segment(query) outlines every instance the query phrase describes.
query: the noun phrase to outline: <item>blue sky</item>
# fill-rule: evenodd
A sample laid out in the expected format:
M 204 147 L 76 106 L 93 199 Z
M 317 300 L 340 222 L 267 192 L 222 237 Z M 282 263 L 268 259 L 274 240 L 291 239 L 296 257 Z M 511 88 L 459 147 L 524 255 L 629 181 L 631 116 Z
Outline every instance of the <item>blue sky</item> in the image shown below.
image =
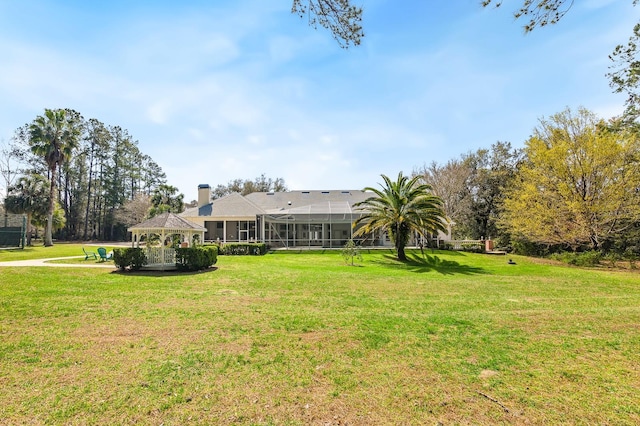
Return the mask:
M 394 176 L 434 161 L 441 163 L 502 140 L 521 147 L 541 117 L 582 105 L 606 119 L 623 110 L 624 96 L 612 94 L 605 76 L 610 64 L 608 57 L 615 45 L 626 41 L 640 15 L 640 7 L 633 8 L 631 0 L 579 0 L 559 24 L 524 35 L 521 21 L 514 21 L 511 12 L 521 1 L 508 1 L 498 10 L 480 8 L 479 0 L 425 1 L 363 0 L 365 37 L 361 46 L 342 50 L 326 30 L 309 28 L 306 21 L 290 13 L 291 0 L 78 1 L 64 0 L 0 0 L 0 139 L 9 140 L 16 128 L 31 121 L 46 108 L 74 108 L 86 117 L 126 128 L 144 153 L 149 155 L 166 171 L 169 183 L 178 187 L 187 200 L 195 199 L 198 183 L 223 184 L 234 178 L 283 177 L 291 189 L 357 189 L 378 184 L 380 173 Z

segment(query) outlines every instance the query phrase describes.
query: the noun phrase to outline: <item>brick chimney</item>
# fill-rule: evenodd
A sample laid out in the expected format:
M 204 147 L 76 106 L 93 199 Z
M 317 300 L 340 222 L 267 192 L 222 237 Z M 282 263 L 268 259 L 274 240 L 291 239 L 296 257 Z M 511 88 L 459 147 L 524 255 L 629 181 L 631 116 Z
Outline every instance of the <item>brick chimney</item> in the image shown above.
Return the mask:
M 211 189 L 210 185 L 206 184 L 202 184 L 198 185 L 198 208 L 202 207 L 209 204 L 210 203 L 211 193 Z

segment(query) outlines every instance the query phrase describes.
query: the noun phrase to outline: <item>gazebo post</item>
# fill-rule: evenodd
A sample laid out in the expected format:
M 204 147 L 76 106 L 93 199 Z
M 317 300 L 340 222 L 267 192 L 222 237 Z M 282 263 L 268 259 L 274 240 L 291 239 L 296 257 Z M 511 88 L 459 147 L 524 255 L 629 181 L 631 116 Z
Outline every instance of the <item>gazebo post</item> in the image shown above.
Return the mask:
M 165 260 L 165 235 L 165 231 L 163 228 L 161 231 L 161 270 L 164 271 L 165 269 L 165 264 L 164 266 Z

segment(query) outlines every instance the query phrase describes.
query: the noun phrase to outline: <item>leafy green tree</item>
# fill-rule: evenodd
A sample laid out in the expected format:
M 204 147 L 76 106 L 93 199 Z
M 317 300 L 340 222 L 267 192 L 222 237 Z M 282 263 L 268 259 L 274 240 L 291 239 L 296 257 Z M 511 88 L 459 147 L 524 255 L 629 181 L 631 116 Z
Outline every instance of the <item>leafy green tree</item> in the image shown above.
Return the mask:
M 381 174 L 384 182 L 380 189 L 368 187 L 363 190 L 374 192 L 372 196 L 354 205 L 365 213 L 354 222 L 355 231 L 353 236 L 360 236 L 381 231 L 387 232 L 397 251 L 397 258 L 402 261 L 406 260 L 405 248 L 413 232 L 425 238 L 436 231 L 445 231 L 445 215 L 442 200 L 431 193 L 431 187 L 427 184 L 421 182 L 422 176 L 407 177 L 400 172 L 395 182 L 386 176 Z
M 107 147 L 110 136 L 106 126 L 98 120 L 93 118 L 88 120 L 86 127 L 86 133 L 84 137 L 84 143 L 83 152 L 88 174 L 87 179 L 85 207 L 84 214 L 84 224 L 82 238 L 85 241 L 89 236 L 90 223 L 94 222 L 95 212 L 92 208 L 92 203 L 97 195 L 95 192 L 95 179 L 97 174 L 95 168 L 99 153 Z
M 140 177 L 141 181 L 139 186 L 141 191 L 150 196 L 159 186 L 159 185 L 166 184 L 166 175 L 160 166 L 152 160 L 154 159 L 147 155 L 141 155 L 141 162 L 139 166 L 141 171 Z
M 60 109 L 45 109 L 44 115 L 36 118 L 28 127 L 29 139 L 29 144 L 33 153 L 43 158 L 48 167 L 50 184 L 48 213 L 45 227 L 44 246 L 53 246 L 52 236 L 53 216 L 56 199 L 55 195 L 58 168 L 68 160 L 78 141 L 80 130 L 75 112 L 70 110 Z
M 505 190 L 510 186 L 516 175 L 518 166 L 522 158 L 522 150 L 512 148 L 509 142 L 497 142 L 488 149 L 480 149 L 473 153 L 462 155 L 460 159 L 451 160 L 444 165 L 433 164 L 424 167 L 416 173 L 423 176 L 426 183 L 432 186 L 432 193 L 443 199 L 443 207 L 448 219 L 453 223 L 452 231 L 454 238 L 472 239 L 491 238 L 497 240 L 500 245 L 508 245 L 510 236 L 502 229 L 498 227 L 498 221 L 501 214 Z
M 575 250 L 586 245 L 597 251 L 605 240 L 622 235 L 640 219 L 640 140 L 635 132 L 613 131 L 587 109 L 579 109 L 575 114 L 568 109 L 547 119 L 542 119 L 525 146 L 525 160 L 514 183 L 505 200 L 502 222 L 516 238 L 547 245 L 564 245 Z
M 522 160 L 522 151 L 511 147 L 509 142 L 497 142 L 488 149 L 480 149 L 474 153 L 464 157 L 465 162 L 471 170 L 471 174 L 468 184 L 468 193 L 470 197 L 470 208 L 466 211 L 467 215 L 462 221 L 464 228 L 472 239 L 490 238 L 499 240 L 499 244 L 505 245 L 509 244 L 509 236 L 505 229 L 501 229 L 498 225 L 506 190 L 511 186 L 516 176 L 518 167 Z
M 9 187 L 8 194 L 4 201 L 6 210 L 11 213 L 27 214 L 27 245 L 31 247 L 31 227 L 34 216 L 45 217 L 49 207 L 48 193 L 49 183 L 45 177 L 41 175 L 33 174 L 32 175 L 22 176 L 15 185 Z
M 152 207 L 149 213 L 149 218 L 165 212 L 180 213 L 184 210 L 184 195 L 178 192 L 178 188 L 170 185 L 162 184 L 154 192 L 151 199 Z

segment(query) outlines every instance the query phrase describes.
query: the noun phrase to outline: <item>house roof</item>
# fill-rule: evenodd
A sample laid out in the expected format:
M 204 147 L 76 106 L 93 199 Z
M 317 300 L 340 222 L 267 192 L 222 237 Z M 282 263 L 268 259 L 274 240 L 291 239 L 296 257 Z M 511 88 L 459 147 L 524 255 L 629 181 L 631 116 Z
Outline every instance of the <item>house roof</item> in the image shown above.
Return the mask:
M 212 204 L 212 211 L 213 215 L 218 216 L 235 217 L 233 216 L 242 217 L 253 216 L 264 213 L 262 209 L 253 203 L 245 197 L 238 193 L 233 193 L 219 199 L 214 200 Z
M 354 203 L 360 202 L 370 197 L 372 194 L 359 190 L 314 190 L 312 191 L 265 192 L 258 192 L 249 194 L 245 197 L 262 208 L 265 212 L 274 213 L 277 211 L 289 210 L 292 214 L 294 210 L 298 213 L 304 213 L 305 208 L 311 210 L 311 206 L 314 206 L 312 213 L 328 213 L 337 212 L 342 213 L 348 206 L 351 210 Z
M 181 230 L 193 230 L 202 231 L 207 229 L 173 213 L 162 213 L 141 223 L 128 228 L 129 231 L 140 230 L 158 229 Z
M 360 190 L 321 190 L 303 191 L 273 192 L 256 192 L 243 196 L 237 193 L 233 193 L 224 197 L 217 199 L 206 205 L 185 210 L 181 215 L 185 217 L 253 217 L 264 214 L 290 214 L 305 215 L 348 214 L 355 213 L 353 205 L 370 197 L 371 193 Z
M 263 209 L 256 205 L 245 197 L 238 193 L 233 193 L 215 200 L 211 203 L 200 207 L 196 207 L 185 210 L 181 215 L 187 217 L 205 216 L 228 217 L 253 217 L 265 213 Z

